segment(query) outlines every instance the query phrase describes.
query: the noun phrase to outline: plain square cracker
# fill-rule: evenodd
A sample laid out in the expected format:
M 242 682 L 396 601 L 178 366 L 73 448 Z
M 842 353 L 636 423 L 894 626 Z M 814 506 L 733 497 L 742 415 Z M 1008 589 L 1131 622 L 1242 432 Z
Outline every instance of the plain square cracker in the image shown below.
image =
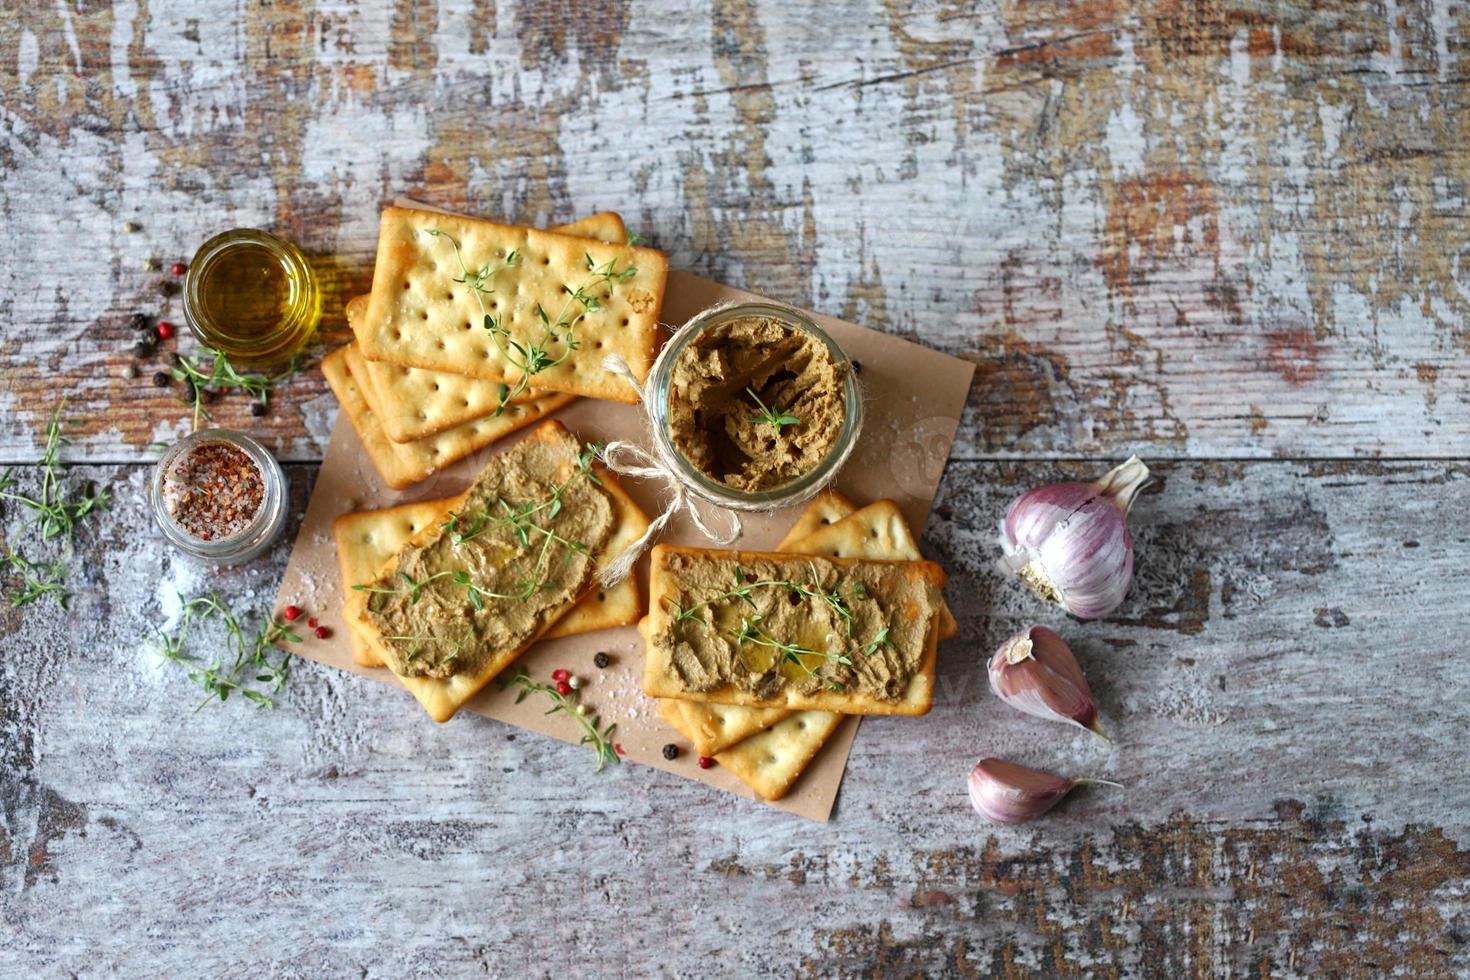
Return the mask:
M 766 801 L 782 799 L 836 730 L 845 716 L 831 712 L 811 711 L 792 712 L 782 710 L 781 717 L 761 730 L 712 754 L 713 758 Z M 699 748 L 696 733 L 682 708 L 690 703 L 662 698 L 658 703 L 659 716 L 671 727 L 692 741 L 701 755 L 712 755 Z
M 416 698 L 435 721 L 444 722 L 536 641 L 546 635 L 556 620 L 552 619 L 541 632 L 517 648 L 494 652 L 474 676 L 456 674 L 446 679 L 397 676 L 401 684 Z M 619 484 L 614 475 L 599 463 L 593 463 L 593 470 L 601 482 L 601 487 L 609 496 L 618 519 L 612 535 L 594 562 L 594 570 L 600 570 L 646 531 L 649 523 L 647 516 Z M 387 661 L 377 647 L 381 642 L 379 631 L 365 616 L 366 592 L 351 592 L 344 607 L 344 616 L 362 627 L 362 635 L 380 659 Z M 559 421 L 551 420 L 540 425 L 528 436 L 527 440 L 560 440 L 570 433 Z M 408 545 L 421 545 L 443 531 L 437 524 L 432 524 L 417 533 Z M 392 567 L 396 556 L 379 568 L 378 578 Z M 594 574 L 583 597 L 597 589 L 598 583 Z M 565 615 L 575 606 L 574 602 L 567 605 Z M 486 466 L 496 465 L 493 458 Z
M 352 362 L 362 395 L 390 441 L 399 445 L 408 445 L 431 437 L 463 424 L 492 415 L 500 406 L 499 393 L 500 383 L 443 372 L 372 361 L 362 357 L 359 351 Z M 349 327 L 360 321 L 371 297 L 365 295 L 350 300 L 344 309 Z M 507 400 L 507 408 L 524 404 L 555 393 L 533 388 L 528 388 Z M 402 423 L 397 436 L 384 421 L 392 417 Z M 398 438 L 412 431 L 422 432 L 410 439 Z M 355 340 L 350 346 L 357 350 Z
M 880 557 L 908 560 L 924 560 L 904 514 L 894 501 L 885 499 L 874 502 L 837 521 L 815 531 L 801 540 L 804 552 L 839 557 Z M 958 624 L 947 604 L 941 604 L 939 638 L 944 641 L 958 633 Z
M 500 405 L 500 383 L 442 371 L 431 371 L 363 359 L 360 379 L 364 379 L 364 394 L 390 440 L 399 443 L 412 442 L 495 412 Z M 627 233 L 621 217 L 614 212 L 603 212 L 570 224 L 552 227 L 551 231 L 616 244 L 627 243 Z M 350 299 L 345 308 L 348 323 L 354 330 L 366 312 L 371 296 L 365 295 Z M 536 397 L 538 390 L 531 388 L 511 400 L 512 405 Z
M 348 513 L 336 518 L 333 527 L 344 594 L 350 594 L 353 586 L 370 581 L 381 567 L 424 527 L 439 520 L 463 499 L 462 496 L 403 504 L 386 508 Z M 636 579 L 631 577 L 611 589 L 600 589 L 582 600 L 546 632 L 546 638 L 557 638 L 635 623 L 641 614 L 641 595 Z M 370 667 L 384 666 L 383 661 L 362 636 L 355 622 L 348 620 L 348 633 L 356 663 Z
M 379 474 L 390 488 L 403 489 L 460 459 L 528 424 L 539 420 L 573 401 L 575 396 L 559 393 L 546 393 L 534 401 L 510 407 L 501 417 L 478 419 L 412 444 L 397 444 L 388 439 L 370 408 L 352 370 L 352 363 L 361 363 L 355 345 L 348 345 L 322 358 L 321 369 Z
M 774 550 L 786 551 L 791 543 L 804 538 L 822 528 L 846 517 L 858 509 L 856 505 L 834 488 L 826 488 L 812 498 Z
M 669 698 L 659 700 L 660 714 L 664 712 L 666 706 L 680 717 L 682 724 L 674 726 L 689 738 L 701 756 L 713 756 L 720 751 L 736 744 L 792 714 L 792 710 L 781 708 L 755 708 L 742 706 L 713 704 Z
M 683 689 L 672 677 L 668 652 L 657 650 L 650 641 L 670 615 L 662 600 L 673 583 L 666 567 L 669 556 L 678 555 L 696 559 L 781 562 L 793 559 L 791 553 L 685 548 L 659 544 L 651 552 L 648 615 L 638 624 L 646 649 L 643 689 L 649 696 L 757 707 L 782 707 L 799 710 L 811 709 L 851 714 L 922 715 L 932 706 L 937 655 L 938 609 L 929 623 L 919 666 L 902 699 L 893 702 L 857 691 L 821 691 L 811 694 L 803 694 L 790 685 L 784 686 L 777 699 L 762 699 L 731 684 L 709 691 L 699 692 Z M 873 563 L 891 566 L 894 572 L 942 591 L 946 576 L 939 564 L 923 561 L 884 561 L 854 558 L 832 558 L 823 556 L 819 560 L 839 567 Z
M 715 760 L 723 767 L 728 769 L 765 800 L 780 800 L 839 726 L 844 716 L 830 712 L 810 710 L 796 712 L 758 733 L 715 755 Z
M 631 245 L 599 243 L 572 236 L 439 213 L 389 207 L 382 212 L 371 303 L 355 333 L 365 358 L 515 384 L 524 373 L 506 360 L 480 325 L 483 316 L 472 289 L 451 280 L 461 274 L 451 245 L 424 232 L 437 229 L 455 238 L 468 269 L 499 261 L 513 249 L 520 253 L 519 265 L 496 274 L 488 284 L 495 292 L 483 299 L 519 343 L 528 345 L 544 336 L 544 327 L 533 311 L 538 304 L 553 319 L 567 307 L 568 293 L 588 284 L 593 277 L 586 258 L 599 267 L 615 261 L 617 269 L 637 268 L 629 280 L 600 287 L 602 309 L 582 320 L 575 330 L 580 346 L 564 362 L 534 374 L 535 387 L 631 403 L 638 402 L 638 392 L 602 365 L 606 354 L 619 354 L 639 382 L 646 380 L 659 342 L 658 323 L 667 271 L 667 258 L 658 251 Z

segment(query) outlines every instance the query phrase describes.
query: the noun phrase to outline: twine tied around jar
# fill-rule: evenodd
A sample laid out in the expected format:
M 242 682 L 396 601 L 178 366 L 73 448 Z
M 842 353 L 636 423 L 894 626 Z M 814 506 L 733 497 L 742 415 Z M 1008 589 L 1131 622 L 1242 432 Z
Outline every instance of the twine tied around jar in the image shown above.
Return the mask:
M 605 586 L 612 587 L 627 578 L 639 558 L 677 512 L 687 511 L 694 525 L 715 544 L 724 545 L 732 543 L 741 533 L 742 523 L 738 515 L 731 511 L 705 504 L 729 520 L 729 530 L 721 531 L 712 529 L 700 513 L 701 504 L 679 474 L 669 453 L 663 450 L 659 439 L 653 438 L 653 454 L 632 442 L 620 440 L 609 441 L 600 454 L 603 463 L 614 473 L 635 478 L 663 481 L 671 492 L 661 513 L 649 525 L 644 533 L 600 571 L 599 577 Z M 644 388 L 621 356 L 609 353 L 604 359 L 603 368 L 621 378 L 637 392 L 651 433 L 654 422 L 648 411 Z
M 614 586 L 628 576 L 644 551 L 650 546 L 676 514 L 686 511 L 695 527 L 716 546 L 727 546 L 738 538 L 744 527 L 736 510 L 769 512 L 806 502 L 830 484 L 853 447 L 861 422 L 861 398 L 851 393 L 848 397 L 848 411 L 857 415 L 853 436 L 846 450 L 836 455 L 826 473 L 798 490 L 775 499 L 731 502 L 714 501 L 698 488 L 668 440 L 662 437 L 653 402 L 657 396 L 650 388 L 654 380 L 664 375 L 668 360 L 682 348 L 681 337 L 705 327 L 720 314 L 735 307 L 747 308 L 756 304 L 725 303 L 704 310 L 674 331 L 659 353 L 648 373 L 649 383 L 640 382 L 621 355 L 609 354 L 603 359 L 602 368 L 622 379 L 637 393 L 642 409 L 651 450 L 628 441 L 616 440 L 606 444 L 600 455 L 604 464 L 615 474 L 664 482 L 669 492 L 662 511 L 650 524 L 646 531 L 598 573 L 605 586 Z M 812 323 L 805 329 L 825 337 Z M 726 524 L 723 529 L 716 527 L 716 516 Z

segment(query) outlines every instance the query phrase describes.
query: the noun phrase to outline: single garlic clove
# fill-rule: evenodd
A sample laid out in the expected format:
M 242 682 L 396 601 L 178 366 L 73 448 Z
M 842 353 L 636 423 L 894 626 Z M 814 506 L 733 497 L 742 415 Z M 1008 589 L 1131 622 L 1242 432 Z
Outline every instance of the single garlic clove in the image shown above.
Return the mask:
M 1070 779 L 995 758 L 984 758 L 976 765 L 968 777 L 968 789 L 972 804 L 977 813 L 990 822 L 1002 825 L 1021 824 L 1044 814 L 1064 798 L 1075 786 L 1087 783 L 1098 783 L 1117 787 L 1117 783 L 1104 780 L 1080 778 Z
M 1012 825 L 1026 822 L 1043 814 L 1057 804 L 1075 785 L 1073 780 L 994 758 L 984 758 L 974 768 L 968 778 L 969 795 L 975 811 L 989 821 L 1001 825 Z
M 999 648 L 988 663 L 988 675 L 991 688 L 1005 703 L 1034 717 L 1081 726 L 1107 740 L 1097 720 L 1096 702 L 1079 664 L 1064 640 L 1054 631 L 1042 626 L 1034 626 L 1015 635 Z
M 1089 619 L 1104 615 L 1120 604 L 1133 578 L 1133 550 L 1126 517 L 1138 492 L 1150 477 L 1147 467 L 1135 456 L 1092 483 L 1068 482 L 1046 485 L 1029 490 L 1012 503 L 1000 525 L 1005 567 L 1021 576 L 1039 596 L 1057 603 L 1079 618 Z

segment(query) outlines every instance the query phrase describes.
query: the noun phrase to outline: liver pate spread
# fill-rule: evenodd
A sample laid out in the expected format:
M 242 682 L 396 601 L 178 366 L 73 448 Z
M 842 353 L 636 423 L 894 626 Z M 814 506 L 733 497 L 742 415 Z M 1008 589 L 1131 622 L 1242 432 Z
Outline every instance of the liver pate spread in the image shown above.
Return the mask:
M 614 531 L 616 516 L 607 493 L 593 482 L 578 440 L 564 432 L 551 439 L 529 438 L 491 460 L 461 503 L 429 537 L 407 547 L 379 579 L 368 584 L 367 617 L 381 631 L 383 651 L 391 669 L 400 675 L 445 678 L 458 673 L 474 675 L 492 654 L 527 644 L 591 586 L 595 560 Z
M 761 492 L 786 486 L 817 467 L 834 448 L 845 418 L 846 369 L 820 340 L 773 317 L 740 317 L 705 329 L 690 340 L 678 354 L 671 373 L 667 416 L 670 439 L 676 449 L 706 478 L 739 492 Z
M 773 699 L 789 685 L 806 695 L 829 691 L 857 692 L 885 702 L 903 700 L 912 678 L 922 669 L 941 598 L 939 588 L 926 576 L 909 574 L 905 562 L 852 561 L 839 563 L 820 558 L 773 558 L 711 551 L 667 554 L 664 572 L 674 588 L 652 598 L 662 603 L 667 618 L 648 641 L 668 652 L 668 670 L 684 691 L 706 692 L 732 685 L 762 699 Z

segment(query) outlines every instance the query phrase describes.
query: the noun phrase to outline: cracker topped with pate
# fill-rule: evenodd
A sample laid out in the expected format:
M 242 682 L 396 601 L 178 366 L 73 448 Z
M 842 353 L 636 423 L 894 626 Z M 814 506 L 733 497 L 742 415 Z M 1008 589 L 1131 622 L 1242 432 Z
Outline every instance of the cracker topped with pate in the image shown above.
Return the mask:
M 372 653 L 394 672 L 436 720 L 444 720 L 595 589 L 597 571 L 647 528 L 647 518 L 585 446 L 559 423 L 551 421 L 491 461 L 454 507 L 407 542 L 369 581 L 354 585 L 345 612 Z
M 649 695 L 728 704 L 869 714 L 919 715 L 930 709 L 945 575 L 939 565 L 923 561 L 887 561 L 659 546 L 652 551 L 649 614 L 639 625 L 647 644 L 643 690 Z

